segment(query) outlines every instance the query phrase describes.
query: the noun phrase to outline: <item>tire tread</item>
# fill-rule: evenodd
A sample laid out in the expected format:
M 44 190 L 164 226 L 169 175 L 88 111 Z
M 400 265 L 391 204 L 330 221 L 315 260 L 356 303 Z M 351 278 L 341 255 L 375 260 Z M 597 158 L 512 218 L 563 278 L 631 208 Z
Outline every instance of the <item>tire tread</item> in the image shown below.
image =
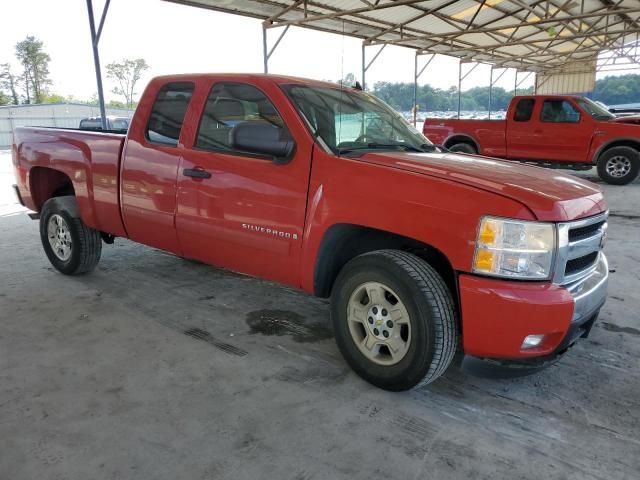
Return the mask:
M 51 258 L 49 259 L 55 267 L 64 274 L 71 275 L 80 275 L 92 271 L 97 265 L 101 257 L 102 245 L 102 237 L 100 232 L 85 225 L 81 218 L 75 216 L 59 203 L 55 200 L 60 197 L 55 197 L 46 201 L 42 208 L 41 215 L 41 219 L 46 219 L 51 214 L 64 212 L 70 219 L 69 228 L 73 230 L 79 241 L 78 249 L 77 251 L 79 256 L 76 267 L 72 270 L 67 270 L 57 266 Z M 46 251 L 45 239 L 42 239 Z
M 419 388 L 432 382 L 442 375 L 449 366 L 455 355 L 458 342 L 458 332 L 455 309 L 451 295 L 445 283 L 435 269 L 424 260 L 414 254 L 399 250 L 381 250 L 370 253 L 381 255 L 391 260 L 403 269 L 414 281 L 424 296 L 429 300 L 429 304 L 435 306 L 432 310 L 432 316 L 436 333 L 434 353 L 430 367 L 425 376 L 412 388 Z

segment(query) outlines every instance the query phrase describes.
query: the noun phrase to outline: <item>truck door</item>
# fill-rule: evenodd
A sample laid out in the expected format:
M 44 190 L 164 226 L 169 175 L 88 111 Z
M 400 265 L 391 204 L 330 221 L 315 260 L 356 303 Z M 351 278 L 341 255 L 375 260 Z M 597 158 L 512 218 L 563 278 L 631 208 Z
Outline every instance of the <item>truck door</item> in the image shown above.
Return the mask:
M 176 182 L 182 147 L 180 140 L 183 122 L 195 85 L 190 82 L 172 82 L 163 84 L 155 83 L 150 84 L 138 108 L 138 112 L 151 112 L 147 118 L 145 115 L 135 116 L 130 128 L 122 162 L 121 175 L 121 200 L 123 220 L 129 238 L 137 242 L 179 254 L 180 250 L 175 225 L 176 197 Z
M 526 159 L 531 158 L 532 153 L 530 148 L 534 140 L 534 135 L 532 125 L 533 112 L 536 105 L 536 98 L 521 98 L 517 102 L 514 108 L 509 111 L 505 124 L 506 131 L 505 132 L 507 152 L 507 158 L 514 159 Z
M 201 115 L 193 121 L 198 124 L 191 147 L 184 150 L 178 176 L 178 208 L 176 222 L 180 244 L 185 256 L 234 270 L 293 285 L 298 285 L 298 265 L 301 248 L 310 168 L 312 143 L 304 144 L 298 140 L 293 156 L 285 163 L 274 163 L 273 158 L 235 150 L 231 144 L 229 134 L 234 125 L 247 121 L 268 123 L 290 132 L 282 116 L 265 93 L 253 85 L 237 82 L 214 83 L 207 93 Z
M 579 162 L 586 159 L 590 145 L 593 129 L 591 125 L 591 119 L 588 115 L 584 115 L 570 100 L 559 98 L 546 98 L 539 106 L 538 115 L 533 118 L 530 127 L 533 133 L 532 140 L 528 149 L 530 155 L 526 158 L 555 161 Z

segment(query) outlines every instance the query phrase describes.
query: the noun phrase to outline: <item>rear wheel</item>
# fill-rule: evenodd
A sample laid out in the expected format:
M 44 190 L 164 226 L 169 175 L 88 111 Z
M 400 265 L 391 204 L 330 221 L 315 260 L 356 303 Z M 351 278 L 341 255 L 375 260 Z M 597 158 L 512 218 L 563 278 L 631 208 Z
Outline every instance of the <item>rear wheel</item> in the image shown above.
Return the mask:
M 339 274 L 333 289 L 331 314 L 337 344 L 346 360 L 358 375 L 376 386 L 387 390 L 400 391 L 430 383 L 442 375 L 453 359 L 457 344 L 458 331 L 452 297 L 444 281 L 430 265 L 415 255 L 395 250 L 381 250 L 359 256 L 348 263 Z
M 84 224 L 77 214 L 77 208 L 69 208 L 71 206 L 75 207 L 75 197 L 55 197 L 45 202 L 40 215 L 40 234 L 44 250 L 52 265 L 61 272 L 68 275 L 75 275 L 85 273 L 94 269 L 101 257 L 102 240 L 100 232 L 90 228 Z
M 637 178 L 640 168 L 640 160 L 638 151 L 630 147 L 621 146 L 612 148 L 604 152 L 598 160 L 597 167 L 598 173 L 601 179 L 610 184 L 619 185 L 625 185 L 631 182 Z
M 457 143 L 448 148 L 451 152 L 455 152 L 471 154 L 476 154 L 478 153 L 475 147 L 472 145 L 468 143 Z

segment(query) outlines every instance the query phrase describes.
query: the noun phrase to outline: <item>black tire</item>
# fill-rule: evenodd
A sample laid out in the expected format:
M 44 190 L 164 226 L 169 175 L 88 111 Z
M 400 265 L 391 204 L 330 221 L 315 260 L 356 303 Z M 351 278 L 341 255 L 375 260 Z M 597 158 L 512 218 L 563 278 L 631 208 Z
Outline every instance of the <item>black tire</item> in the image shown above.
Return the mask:
M 100 232 L 85 225 L 79 216 L 75 197 L 67 196 L 52 198 L 45 202 L 40 215 L 40 234 L 43 247 L 48 259 L 55 268 L 63 274 L 72 275 L 84 274 L 93 270 L 99 262 L 102 248 L 102 240 Z M 61 217 L 68 229 L 70 240 L 69 248 L 71 253 L 68 258 L 64 259 L 58 256 L 54 250 L 48 238 L 48 228 L 49 222 L 54 215 Z
M 475 147 L 472 145 L 468 143 L 457 143 L 447 148 L 452 152 L 464 153 L 471 154 L 476 154 L 478 153 Z
M 441 277 L 427 262 L 412 254 L 396 250 L 379 250 L 358 256 L 345 265 L 339 274 L 333 288 L 331 300 L 331 315 L 337 344 L 346 361 L 359 376 L 374 385 L 386 390 L 401 391 L 431 383 L 444 373 L 455 355 L 458 341 L 458 327 L 454 305 L 451 293 Z M 409 315 L 411 335 L 406 355 L 397 363 L 392 365 L 380 365 L 365 356 L 356 344 L 348 325 L 349 299 L 366 282 L 379 282 L 389 287 L 396 293 Z
M 607 183 L 615 185 L 625 185 L 630 183 L 636 179 L 640 171 L 640 153 L 632 147 L 620 146 L 611 148 L 602 153 L 599 158 L 597 164 L 597 169 L 599 177 Z M 622 174 L 612 174 L 611 169 L 611 162 L 618 162 L 623 165 L 628 161 L 628 169 Z

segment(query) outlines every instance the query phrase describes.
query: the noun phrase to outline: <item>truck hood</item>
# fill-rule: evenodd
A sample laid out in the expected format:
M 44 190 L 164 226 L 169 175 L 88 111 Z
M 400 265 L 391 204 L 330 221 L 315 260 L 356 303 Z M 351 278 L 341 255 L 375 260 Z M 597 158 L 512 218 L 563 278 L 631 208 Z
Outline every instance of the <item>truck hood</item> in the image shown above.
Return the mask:
M 640 115 L 631 115 L 629 116 L 623 116 L 612 119 L 608 122 L 614 123 L 616 123 L 631 124 L 640 125 Z
M 462 154 L 445 153 L 371 152 L 358 157 L 361 161 L 390 167 L 460 183 L 510 198 L 521 203 L 532 211 L 537 219 L 545 221 L 569 221 L 597 214 L 606 210 L 607 205 L 600 187 L 588 181 L 554 170 L 486 157 Z

